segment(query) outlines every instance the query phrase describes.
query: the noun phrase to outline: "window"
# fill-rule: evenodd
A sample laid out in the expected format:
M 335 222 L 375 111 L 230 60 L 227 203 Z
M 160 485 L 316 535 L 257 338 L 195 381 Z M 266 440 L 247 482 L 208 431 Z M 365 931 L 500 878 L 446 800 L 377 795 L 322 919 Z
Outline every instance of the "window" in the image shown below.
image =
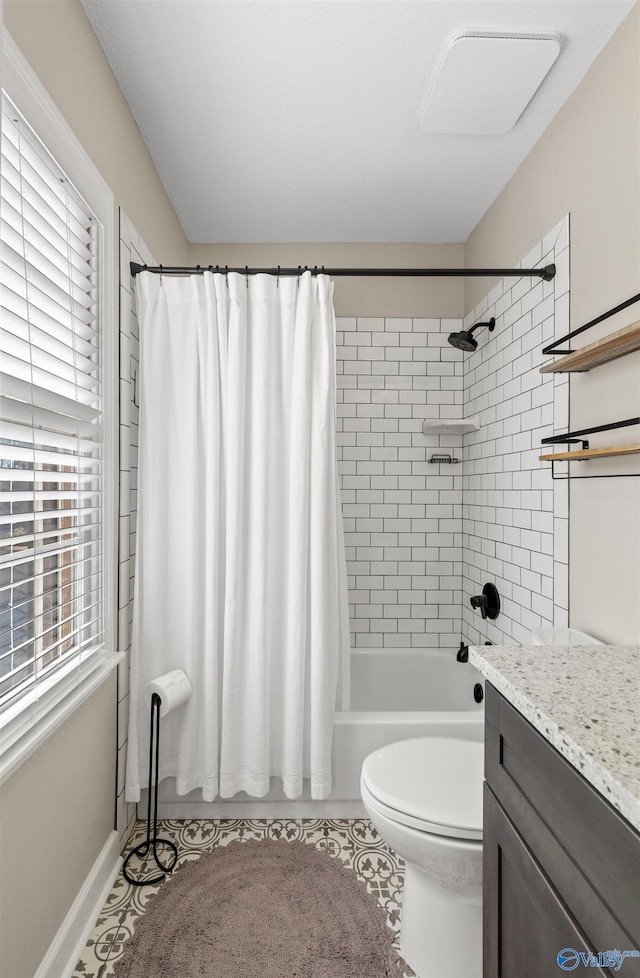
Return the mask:
M 111 192 L 101 194 L 102 213 L 99 217 L 31 127 L 20 109 L 35 100 L 22 98 L 17 103 L 3 90 L 0 189 L 0 303 L 2 320 L 0 334 L 0 731 L 32 727 L 108 660 L 113 647 L 114 584 L 112 579 L 114 486 L 112 397 L 109 392 L 115 357 L 106 331 L 104 213 L 113 221 Z M 62 157 L 71 145 L 70 159 L 89 172 L 100 191 L 104 185 L 45 93 L 37 94 L 34 104 L 47 136 L 61 132 Z M 33 96 L 34 82 L 9 49 L 10 64 L 28 83 L 16 86 L 20 94 Z
M 100 337 L 97 311 L 97 238 L 95 217 L 5 95 L 2 107 L 1 205 L 2 278 L 2 380 L 0 436 L 0 710 L 38 687 L 59 669 L 92 653 L 103 642 L 102 529 L 102 455 Z

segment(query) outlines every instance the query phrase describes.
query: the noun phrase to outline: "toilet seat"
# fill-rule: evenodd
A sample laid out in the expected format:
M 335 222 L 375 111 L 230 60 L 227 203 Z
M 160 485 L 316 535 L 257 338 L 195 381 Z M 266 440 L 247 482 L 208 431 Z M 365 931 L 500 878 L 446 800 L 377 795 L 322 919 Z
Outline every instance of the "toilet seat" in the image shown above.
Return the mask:
M 482 841 L 483 744 L 451 738 L 418 738 L 391 744 L 372 753 L 364 761 L 361 777 L 361 791 L 368 796 L 366 800 L 389 819 L 424 832 L 453 838 Z

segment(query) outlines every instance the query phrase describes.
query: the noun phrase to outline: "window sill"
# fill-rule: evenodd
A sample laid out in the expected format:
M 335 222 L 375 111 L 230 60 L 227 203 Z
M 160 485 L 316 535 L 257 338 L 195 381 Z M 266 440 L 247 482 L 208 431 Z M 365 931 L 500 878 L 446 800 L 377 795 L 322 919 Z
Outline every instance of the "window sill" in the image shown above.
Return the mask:
M 74 675 L 61 680 L 36 703 L 24 709 L 19 715 L 8 721 L 0 731 L 0 785 L 105 681 L 125 656 L 126 652 L 99 653 L 87 663 L 82 676 L 78 677 L 77 668 Z

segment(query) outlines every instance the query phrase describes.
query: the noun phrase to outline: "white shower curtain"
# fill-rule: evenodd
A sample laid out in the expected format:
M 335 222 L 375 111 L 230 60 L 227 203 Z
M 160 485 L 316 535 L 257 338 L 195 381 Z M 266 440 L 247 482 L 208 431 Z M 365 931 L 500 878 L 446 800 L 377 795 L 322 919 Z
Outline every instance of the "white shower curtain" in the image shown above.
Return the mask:
M 338 675 L 349 640 L 345 556 L 337 483 L 335 432 L 335 328 L 331 282 L 326 276 L 274 277 L 208 273 L 180 278 L 140 272 L 137 279 L 141 342 L 138 513 L 126 798 L 135 802 L 148 781 L 149 714 L 143 691 L 151 679 L 178 667 L 188 674 L 194 691 L 190 700 L 161 720 L 159 778 L 175 777 L 178 795 L 200 788 L 205 801 L 243 791 L 259 798 L 268 792 L 270 776 L 281 778 L 286 796 L 296 798 L 309 777 L 312 798 L 323 799 L 331 790 L 331 741 Z

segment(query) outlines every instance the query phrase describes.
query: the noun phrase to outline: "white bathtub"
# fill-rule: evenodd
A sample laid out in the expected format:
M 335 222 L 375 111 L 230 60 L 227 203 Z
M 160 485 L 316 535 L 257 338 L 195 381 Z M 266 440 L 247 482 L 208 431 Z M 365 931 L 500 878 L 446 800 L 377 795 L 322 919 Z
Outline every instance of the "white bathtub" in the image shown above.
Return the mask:
M 483 738 L 484 706 L 475 702 L 473 692 L 475 684 L 484 682 L 480 674 L 470 663 L 457 663 L 455 650 L 412 650 L 356 649 L 351 651 L 351 710 L 335 714 L 333 755 L 334 767 L 332 799 L 340 800 L 359 799 L 360 770 L 365 757 L 375 749 L 398 740 L 424 736 L 451 736 L 480 742 Z
M 270 793 L 263 799 L 253 799 L 241 792 L 233 798 L 206 803 L 200 800 L 200 791 L 177 797 L 173 779 L 164 780 L 159 787 L 159 816 L 165 818 L 219 818 L 262 817 L 271 818 L 352 817 L 364 815 L 359 789 L 361 766 L 366 756 L 379 747 L 404 739 L 426 736 L 451 736 L 474 741 L 483 740 L 484 705 L 475 703 L 473 692 L 474 684 L 483 682 L 481 675 L 470 663 L 457 663 L 455 649 L 438 650 L 352 649 L 350 655 L 350 710 L 335 713 L 333 749 L 333 790 L 325 801 L 311 801 L 307 787 L 300 799 L 285 799 L 279 782 L 273 779 Z M 146 812 L 144 797 L 139 812 Z

